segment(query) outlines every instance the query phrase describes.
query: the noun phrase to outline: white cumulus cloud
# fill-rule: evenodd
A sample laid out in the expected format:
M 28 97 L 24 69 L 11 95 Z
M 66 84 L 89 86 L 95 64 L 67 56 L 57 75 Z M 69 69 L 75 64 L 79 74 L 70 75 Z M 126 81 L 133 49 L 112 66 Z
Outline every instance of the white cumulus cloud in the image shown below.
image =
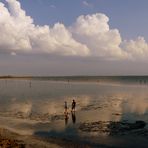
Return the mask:
M 29 16 L 27 16 L 24 10 L 22 10 L 19 2 L 15 0 L 7 0 L 9 9 L 7 9 L 3 3 L 0 3 L 0 30 L 1 34 L 0 39 L 0 50 L 3 52 L 11 52 L 9 53 L 16 52 L 38 52 L 53 53 L 61 55 L 76 55 L 85 56 L 89 54 L 89 50 L 86 46 L 76 41 L 72 38 L 72 35 L 68 30 L 63 24 L 57 23 L 52 27 L 48 26 L 37 26 L 33 23 L 33 19 Z
M 134 40 L 124 41 L 122 44 L 122 48 L 126 50 L 126 51 L 133 60 L 135 59 L 146 60 L 148 57 L 148 44 L 145 40 L 144 38 L 139 36 L 136 40 Z
M 73 33 L 75 38 L 80 41 L 84 44 L 87 45 L 88 48 L 91 49 L 91 55 L 93 56 L 97 56 L 105 58 L 127 58 L 127 56 L 128 56 L 126 52 L 120 48 L 120 45 L 122 41 L 119 31 L 116 29 L 110 29 L 108 23 L 109 19 L 106 15 L 99 13 L 96 14 L 83 16 L 83 15 L 78 17 L 76 21 L 76 22 L 71 29 Z
M 19 53 L 43 53 L 60 55 L 65 56 L 80 56 L 93 57 L 93 56 L 104 59 L 147 59 L 148 51 L 148 44 L 143 37 L 139 37 L 135 40 L 123 41 L 123 40 L 118 29 L 111 29 L 109 25 L 109 18 L 105 14 L 99 13 L 84 16 L 83 14 L 76 19 L 75 23 L 70 26 L 66 27 L 64 24 L 56 22 L 53 26 L 44 25 L 44 26 L 35 25 L 33 19 L 29 16 L 27 16 L 25 11 L 21 7 L 20 1 L 14 0 L 5 0 L 8 4 L 8 8 L 3 4 L 5 3 L 0 2 L 0 53 L 8 53 L 12 55 L 16 55 Z M 83 1 L 83 5 L 89 5 L 88 1 Z

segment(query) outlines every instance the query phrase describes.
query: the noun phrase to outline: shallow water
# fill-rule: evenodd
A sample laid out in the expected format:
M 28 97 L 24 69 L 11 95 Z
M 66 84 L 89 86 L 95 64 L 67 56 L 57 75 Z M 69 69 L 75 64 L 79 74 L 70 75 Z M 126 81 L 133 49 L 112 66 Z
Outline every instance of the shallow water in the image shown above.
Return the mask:
M 74 136 L 83 135 L 78 128 L 80 124 L 85 122 L 110 121 L 123 121 L 134 122 L 138 120 L 142 120 L 148 122 L 148 85 L 136 85 L 114 84 L 113 83 L 107 84 L 103 84 L 92 82 L 70 82 L 29 80 L 22 80 L 6 79 L 4 80 L 0 80 L 0 121 L 1 127 L 7 128 L 20 134 L 29 135 L 35 134 L 41 136 L 57 136 L 62 137 L 68 135 L 69 137 Z M 69 106 L 69 118 L 65 120 L 64 111 L 64 102 L 67 101 Z M 75 114 L 71 114 L 71 103 L 74 98 L 77 102 Z

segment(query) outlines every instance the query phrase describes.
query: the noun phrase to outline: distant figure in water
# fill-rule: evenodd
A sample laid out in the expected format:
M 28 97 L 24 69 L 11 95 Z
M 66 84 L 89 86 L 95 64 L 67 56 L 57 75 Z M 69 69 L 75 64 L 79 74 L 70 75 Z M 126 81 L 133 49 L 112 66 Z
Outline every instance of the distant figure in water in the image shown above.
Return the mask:
M 68 112 L 67 113 L 68 108 L 66 100 L 65 102 L 65 106 L 64 104 L 65 112 L 63 113 L 67 114 Z
M 71 116 L 72 114 L 72 121 L 74 125 L 76 123 L 76 119 L 75 112 L 72 112 Z
M 72 102 L 72 111 L 71 109 L 72 113 L 74 111 L 75 112 L 76 103 L 74 99 Z

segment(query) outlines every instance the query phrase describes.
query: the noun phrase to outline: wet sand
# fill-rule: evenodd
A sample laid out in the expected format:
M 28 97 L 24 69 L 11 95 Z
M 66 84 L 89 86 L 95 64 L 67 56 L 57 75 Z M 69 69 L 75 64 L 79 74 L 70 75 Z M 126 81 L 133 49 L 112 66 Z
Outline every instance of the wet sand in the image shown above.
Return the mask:
M 42 133 L 35 134 L 31 136 L 23 136 L 6 129 L 0 129 L 0 147 L 5 148 L 58 148 L 109 148 L 119 148 L 117 147 L 124 148 L 135 147 L 139 148 L 140 147 L 147 148 L 148 146 L 147 142 L 148 138 L 148 132 L 147 125 L 148 124 L 143 121 L 137 121 L 133 123 L 126 122 L 119 122 L 107 121 L 103 122 L 101 121 L 97 121 L 99 122 L 83 123 L 79 124 L 78 129 L 80 133 L 81 131 L 81 136 L 79 137 L 63 136 L 60 137 L 56 136 L 49 136 L 46 132 L 41 134 L 43 134 L 42 139 L 39 135 Z M 102 136 L 103 133 L 109 136 Z
M 76 127 L 79 129 L 75 129 L 78 131 L 77 135 L 71 135 L 68 133 L 62 133 L 52 132 L 52 136 L 50 132 L 37 132 L 36 135 L 43 137 L 45 137 L 42 139 L 47 139 L 50 137 L 59 144 L 65 144 L 61 146 L 68 147 L 78 147 L 76 148 L 86 147 L 99 148 L 97 147 L 104 148 L 128 148 L 133 147 L 140 148 L 138 147 L 147 148 L 148 146 L 148 142 L 147 144 L 148 136 L 148 132 L 147 125 L 148 124 L 143 121 L 137 121 L 133 123 L 128 122 L 126 121 L 122 122 L 104 121 L 100 121 L 96 122 L 87 122 L 81 123 Z M 68 130 L 69 132 L 73 129 L 69 128 Z
M 89 144 L 85 144 L 78 142 L 70 140 L 54 138 L 42 139 L 38 137 L 34 136 L 23 136 L 16 133 L 10 131 L 6 129 L 0 129 L 0 148 L 76 148 L 74 147 L 81 148 L 88 148 L 93 147 Z
M 16 133 L 10 131 L 6 129 L 0 129 L 0 147 L 3 148 L 49 148 L 49 147 L 54 148 L 58 148 L 62 147 L 56 144 L 43 141 L 39 140 L 39 139 L 32 136 L 23 136 Z

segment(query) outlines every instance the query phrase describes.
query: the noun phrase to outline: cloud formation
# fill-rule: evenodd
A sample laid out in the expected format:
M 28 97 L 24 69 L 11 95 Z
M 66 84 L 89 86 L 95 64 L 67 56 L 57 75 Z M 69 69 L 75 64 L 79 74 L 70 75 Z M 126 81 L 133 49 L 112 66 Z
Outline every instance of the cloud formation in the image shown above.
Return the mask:
M 109 19 L 106 15 L 99 13 L 96 14 L 83 16 L 83 15 L 78 17 L 75 24 L 73 25 L 72 30 L 74 37 L 82 43 L 86 45 L 87 45 L 88 48 L 91 49 L 91 53 L 90 51 L 91 56 L 98 56 L 104 58 L 125 58 L 127 57 L 127 53 L 120 48 L 121 40 L 120 34 L 118 30 L 116 29 L 110 29 L 108 23 Z
M 19 2 L 15 0 L 7 0 L 9 9 L 6 8 L 3 3 L 0 3 L 0 30 L 1 34 L 0 41 L 0 51 L 3 52 L 14 53 L 14 52 L 18 53 L 20 52 L 43 53 L 52 53 L 60 55 L 76 55 L 85 56 L 89 54 L 89 50 L 86 46 L 72 38 L 72 35 L 68 30 L 63 24 L 57 23 L 52 27 L 46 25 L 44 26 L 37 26 L 33 23 L 33 19 L 29 16 L 26 16 L 26 14 L 24 10 L 22 10 Z
M 94 6 L 92 4 L 87 2 L 88 1 L 83 1 L 82 4 L 86 7 L 92 8 Z
M 55 9 L 57 7 L 54 5 L 50 5 L 50 9 L 51 8 Z
M 133 59 L 146 60 L 148 57 L 148 44 L 145 40 L 144 38 L 139 36 L 136 40 L 123 41 L 122 46 L 123 50 L 124 48 L 125 50 L 129 55 L 131 58 L 131 59 L 135 60 Z
M 41 26 L 34 24 L 33 18 L 27 16 L 25 12 L 21 7 L 20 1 L 15 0 L 6 0 L 8 4 L 8 8 L 0 1 L 0 30 L 1 34 L 0 39 L 0 53 L 8 53 L 12 55 L 15 55 L 19 53 L 44 53 L 60 55 L 65 56 L 80 56 L 93 57 L 93 56 L 104 59 L 146 59 L 148 51 L 148 45 L 143 37 L 139 37 L 135 40 L 123 41 L 118 29 L 110 29 L 108 22 L 109 22 L 109 18 L 105 14 L 99 13 L 84 16 L 83 14 L 77 18 L 75 23 L 68 27 L 61 23 L 55 23 L 52 27 L 47 25 Z M 85 5 L 89 4 L 85 1 L 82 2 Z

